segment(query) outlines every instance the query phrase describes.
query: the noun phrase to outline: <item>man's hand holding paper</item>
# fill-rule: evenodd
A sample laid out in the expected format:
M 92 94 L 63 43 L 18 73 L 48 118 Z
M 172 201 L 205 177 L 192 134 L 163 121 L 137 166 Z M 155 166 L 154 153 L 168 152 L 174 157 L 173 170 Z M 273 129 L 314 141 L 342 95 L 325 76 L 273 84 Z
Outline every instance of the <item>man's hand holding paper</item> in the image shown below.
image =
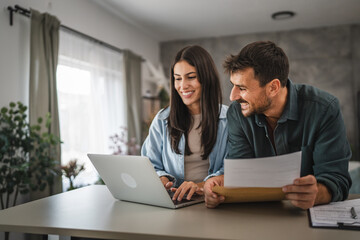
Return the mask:
M 204 187 L 206 195 L 206 203 L 207 207 L 211 208 L 215 207 L 222 202 L 238 202 L 261 201 L 268 201 L 281 200 L 285 198 L 291 200 L 294 205 L 303 208 L 314 203 L 317 191 L 315 176 L 310 175 L 300 179 L 301 157 L 301 152 L 294 152 L 296 153 L 287 154 L 273 157 L 245 159 L 226 159 L 224 164 L 225 168 L 225 177 L 221 176 L 208 180 Z M 225 195 L 225 200 L 216 194 Z
M 307 176 L 295 179 L 292 185 L 288 185 L 283 187 L 282 189 L 285 194 L 286 199 L 291 200 L 291 203 L 295 206 L 303 209 L 307 209 L 313 207 L 314 205 L 326 203 L 330 202 L 331 198 L 331 195 L 328 189 L 322 184 L 317 182 L 316 178 L 312 175 L 307 175 Z

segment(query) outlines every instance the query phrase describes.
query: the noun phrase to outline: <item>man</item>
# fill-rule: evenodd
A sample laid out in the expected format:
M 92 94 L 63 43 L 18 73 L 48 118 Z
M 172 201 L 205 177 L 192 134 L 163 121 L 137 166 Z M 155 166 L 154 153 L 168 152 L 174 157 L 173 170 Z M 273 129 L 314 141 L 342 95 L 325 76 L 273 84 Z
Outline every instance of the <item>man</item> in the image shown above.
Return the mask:
M 230 80 L 233 86 L 230 96 L 232 103 L 227 113 L 229 134 L 228 143 L 229 151 L 227 159 L 267 157 L 300 151 L 302 152 L 301 177 L 294 180 L 293 184 L 283 187 L 282 189 L 287 199 L 295 206 L 303 209 L 307 209 L 315 205 L 344 200 L 347 198 L 349 189 L 351 185 L 351 179 L 348 173 L 348 162 L 351 157 L 351 151 L 346 136 L 345 128 L 338 101 L 335 97 L 314 87 L 301 84 L 294 84 L 288 79 L 289 67 L 288 59 L 283 50 L 271 42 L 254 42 L 244 47 L 238 55 L 231 55 L 224 63 L 225 71 L 230 74 Z M 208 179 L 204 186 L 206 206 L 212 209 L 225 200 L 223 196 L 219 196 L 212 191 L 212 187 L 216 185 L 223 185 L 224 175 Z

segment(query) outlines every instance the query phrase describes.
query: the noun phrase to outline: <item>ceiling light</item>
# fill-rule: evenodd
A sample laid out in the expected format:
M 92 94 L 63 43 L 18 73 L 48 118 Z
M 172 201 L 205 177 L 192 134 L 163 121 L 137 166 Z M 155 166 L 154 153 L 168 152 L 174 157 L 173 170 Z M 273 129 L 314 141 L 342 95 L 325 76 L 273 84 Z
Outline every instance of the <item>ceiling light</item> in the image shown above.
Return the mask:
M 289 19 L 295 16 L 295 13 L 291 11 L 281 11 L 273 13 L 271 17 L 272 17 L 272 19 L 276 20 L 280 20 Z

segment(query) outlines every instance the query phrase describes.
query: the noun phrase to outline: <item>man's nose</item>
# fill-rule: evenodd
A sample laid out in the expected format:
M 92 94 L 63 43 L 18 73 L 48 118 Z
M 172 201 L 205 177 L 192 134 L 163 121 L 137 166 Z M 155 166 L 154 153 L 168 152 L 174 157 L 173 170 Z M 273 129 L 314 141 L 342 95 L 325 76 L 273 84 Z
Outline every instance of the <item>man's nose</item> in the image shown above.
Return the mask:
M 230 101 L 234 101 L 240 99 L 240 90 L 235 86 L 233 86 L 233 87 L 230 94 Z

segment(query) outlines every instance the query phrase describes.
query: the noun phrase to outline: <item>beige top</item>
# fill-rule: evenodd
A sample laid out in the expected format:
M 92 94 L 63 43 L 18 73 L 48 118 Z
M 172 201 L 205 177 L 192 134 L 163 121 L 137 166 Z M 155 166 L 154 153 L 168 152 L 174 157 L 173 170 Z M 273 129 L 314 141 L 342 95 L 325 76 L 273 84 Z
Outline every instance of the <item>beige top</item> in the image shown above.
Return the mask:
M 184 157 L 184 162 L 185 160 L 184 167 L 185 167 L 184 176 L 185 181 L 192 181 L 196 183 L 202 182 L 206 176 L 208 176 L 209 163 L 209 159 L 203 161 L 201 155 L 203 154 L 203 150 L 201 146 L 201 128 L 197 128 L 201 121 L 201 113 L 196 115 L 192 115 L 193 121 L 192 127 L 188 135 L 188 144 L 192 154 Z

